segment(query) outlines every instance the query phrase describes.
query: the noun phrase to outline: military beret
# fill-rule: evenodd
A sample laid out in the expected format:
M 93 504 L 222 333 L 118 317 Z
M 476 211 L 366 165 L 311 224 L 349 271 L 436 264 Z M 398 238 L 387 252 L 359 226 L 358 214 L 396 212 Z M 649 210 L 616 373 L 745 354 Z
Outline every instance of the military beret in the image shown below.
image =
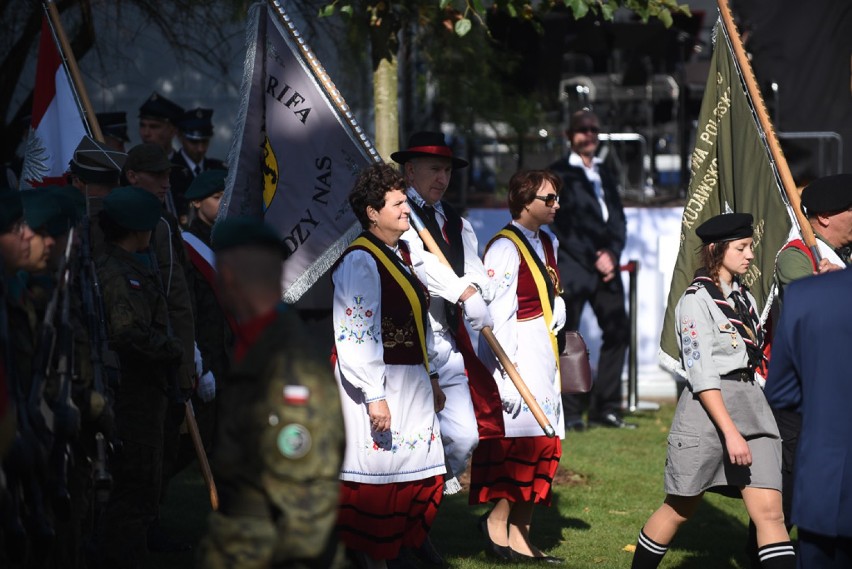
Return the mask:
M 48 186 L 35 189 L 27 190 L 21 192 L 21 198 L 23 202 L 24 212 L 24 216 L 29 226 L 34 230 L 47 229 L 47 223 L 53 219 L 58 218 L 61 214 L 61 209 L 56 197 L 53 193 L 53 186 Z
M 259 219 L 247 217 L 235 217 L 218 221 L 214 226 L 211 237 L 213 251 L 217 252 L 238 247 L 267 248 L 280 252 L 283 257 L 287 251 L 280 237 L 272 227 Z
M 154 195 L 141 188 L 134 186 L 124 186 L 114 190 L 103 199 L 103 210 L 117 225 L 133 231 L 147 231 L 155 228 L 161 216 L 162 204 Z
M 162 172 L 166 170 L 170 170 L 173 166 L 165 152 L 160 145 L 153 143 L 143 143 L 134 147 L 128 152 L 124 167 L 125 172 L 131 170 L 139 172 Z
M 145 118 L 161 120 L 175 123 L 183 115 L 184 111 L 182 107 L 156 92 L 153 92 L 147 100 L 142 105 L 139 109 L 139 118 Z
M 23 218 L 23 205 L 20 192 L 12 188 L 4 187 L 0 189 L 0 233 L 8 233 L 14 224 Z
M 226 170 L 209 170 L 203 172 L 196 176 L 185 193 L 184 198 L 188 200 L 202 200 L 218 192 L 224 191 L 225 181 L 227 174 Z
M 212 116 L 213 110 L 211 109 L 197 108 L 184 112 L 177 122 L 177 127 L 185 137 L 191 140 L 205 140 L 211 138 L 213 134 Z
M 82 139 L 75 150 L 70 163 L 70 170 L 82 180 L 89 183 L 113 184 L 117 183 L 122 169 L 127 159 L 127 154 L 114 150 L 86 135 Z
M 753 215 L 746 213 L 727 213 L 714 216 L 703 223 L 696 229 L 696 234 L 701 239 L 704 244 L 724 242 L 753 236 Z
M 804 188 L 801 195 L 801 202 L 808 215 L 844 211 L 852 206 L 852 174 L 838 174 L 817 179 Z
M 108 136 L 124 142 L 129 142 L 127 130 L 127 125 L 126 112 L 108 112 L 96 113 L 96 117 L 99 125 L 104 136 Z
M 59 209 L 59 213 L 55 216 L 48 220 L 46 227 L 49 234 L 56 236 L 62 234 L 72 227 L 77 224 L 85 211 L 85 200 L 79 190 L 72 186 L 53 186 L 47 189 L 51 192 L 55 199 Z M 79 207 L 82 199 L 82 211 Z

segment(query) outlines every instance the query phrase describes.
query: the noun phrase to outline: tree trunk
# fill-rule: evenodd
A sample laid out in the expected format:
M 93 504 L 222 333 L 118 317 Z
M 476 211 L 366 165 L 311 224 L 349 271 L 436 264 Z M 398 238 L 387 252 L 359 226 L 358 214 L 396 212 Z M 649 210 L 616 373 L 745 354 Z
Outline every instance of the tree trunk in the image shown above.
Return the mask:
M 392 163 L 389 155 L 399 149 L 399 120 L 398 97 L 398 61 L 395 54 L 391 60 L 382 59 L 373 74 L 376 148 L 379 154 L 385 162 Z

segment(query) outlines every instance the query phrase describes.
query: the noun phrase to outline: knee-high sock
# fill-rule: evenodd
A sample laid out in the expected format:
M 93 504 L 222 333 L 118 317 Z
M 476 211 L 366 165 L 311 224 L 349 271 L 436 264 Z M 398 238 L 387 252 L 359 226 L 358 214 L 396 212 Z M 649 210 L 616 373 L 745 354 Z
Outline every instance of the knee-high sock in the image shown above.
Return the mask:
M 663 545 L 656 542 L 649 538 L 644 532 L 644 530 L 640 530 L 632 563 L 631 569 L 656 569 L 663 558 L 668 548 L 668 545 Z
M 758 550 L 758 554 L 761 564 L 762 569 L 796 569 L 796 553 L 790 541 L 785 541 L 762 546 Z

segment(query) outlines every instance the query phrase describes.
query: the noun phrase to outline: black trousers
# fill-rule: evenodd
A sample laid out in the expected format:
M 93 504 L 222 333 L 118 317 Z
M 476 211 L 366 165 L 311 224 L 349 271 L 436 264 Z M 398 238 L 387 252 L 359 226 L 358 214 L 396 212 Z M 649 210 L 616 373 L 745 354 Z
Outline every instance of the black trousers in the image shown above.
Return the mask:
M 607 413 L 621 414 L 621 378 L 630 337 L 629 321 L 625 308 L 625 295 L 622 281 L 618 273 L 615 278 L 606 283 L 599 279 L 594 289 L 585 293 L 567 293 L 563 296 L 566 306 L 566 321 L 565 330 L 578 330 L 583 309 L 586 303 L 590 304 L 602 333 L 602 344 L 598 363 L 596 379 L 590 394 L 578 395 L 563 395 L 563 405 L 566 424 L 580 420 L 585 409 L 588 409 L 589 419 L 594 420 Z

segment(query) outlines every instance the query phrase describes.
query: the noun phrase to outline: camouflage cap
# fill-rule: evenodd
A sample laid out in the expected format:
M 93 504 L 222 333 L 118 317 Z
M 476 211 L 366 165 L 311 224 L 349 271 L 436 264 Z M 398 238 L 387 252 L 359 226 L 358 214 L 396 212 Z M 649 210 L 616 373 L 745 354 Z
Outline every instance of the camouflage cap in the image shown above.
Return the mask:
M 213 136 L 212 113 L 213 115 L 213 109 L 196 108 L 185 112 L 178 120 L 177 126 L 181 133 L 187 138 L 191 140 L 207 140 Z
M 182 107 L 154 91 L 139 109 L 139 118 L 146 118 L 167 121 L 175 124 L 185 111 Z
M 211 237 L 213 252 L 218 252 L 238 247 L 265 248 L 277 251 L 284 257 L 286 253 L 286 249 L 281 239 L 274 228 L 257 218 L 243 217 L 235 217 L 218 221 L 214 226 Z
M 118 225 L 133 231 L 149 231 L 155 228 L 160 218 L 162 210 L 162 204 L 154 195 L 141 188 L 134 186 L 126 186 L 115 189 L 103 199 L 104 212 Z
M 122 111 L 120 112 L 108 112 L 96 113 L 96 117 L 99 125 L 104 136 L 108 136 L 124 142 L 129 142 L 127 130 L 127 122 L 126 113 Z
M 227 174 L 226 170 L 208 170 L 197 175 L 185 193 L 184 198 L 188 200 L 202 200 L 218 192 L 224 191 L 225 181 Z
M 24 216 L 29 226 L 34 230 L 46 229 L 47 223 L 53 218 L 57 217 L 61 214 L 61 210 L 56 198 L 52 192 L 51 186 L 27 190 L 20 192 L 24 210 Z
M 131 170 L 139 172 L 161 172 L 171 169 L 173 165 L 169 160 L 164 150 L 160 145 L 153 143 L 143 143 L 134 147 L 128 152 L 126 161 L 123 168 L 125 172 Z
M 82 139 L 74 152 L 70 165 L 71 172 L 85 182 L 90 183 L 110 184 L 117 185 L 121 171 L 127 159 L 127 154 L 114 150 L 86 135 Z
M 14 224 L 23 218 L 24 211 L 20 192 L 14 189 L 6 187 L 0 187 L 0 233 L 8 233 Z

